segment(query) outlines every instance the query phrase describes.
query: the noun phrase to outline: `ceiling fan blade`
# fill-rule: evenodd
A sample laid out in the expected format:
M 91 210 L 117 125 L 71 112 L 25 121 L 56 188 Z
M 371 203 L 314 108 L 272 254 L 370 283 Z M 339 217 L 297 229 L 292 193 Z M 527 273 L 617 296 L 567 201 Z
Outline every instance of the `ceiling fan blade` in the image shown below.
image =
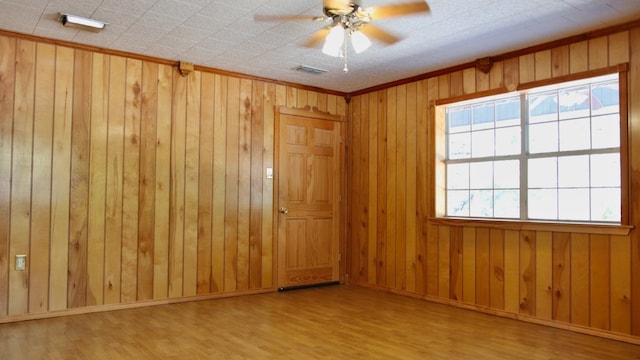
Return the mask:
M 324 19 L 324 17 L 297 15 L 254 15 L 254 21 L 263 22 L 273 22 L 296 21 L 319 21 L 319 19 Z
M 386 44 L 391 45 L 401 40 L 402 39 L 376 26 L 371 24 L 366 24 L 368 25 L 362 27 L 359 31 L 371 38 Z
M 421 13 L 426 13 L 430 12 L 429 5 L 424 1 L 411 2 L 413 3 L 398 4 L 377 6 L 373 6 L 366 9 L 374 20 L 383 19 L 401 16 L 414 14 Z
M 310 48 L 319 46 L 325 39 L 328 34 L 329 34 L 331 27 L 324 27 L 316 32 L 302 45 Z

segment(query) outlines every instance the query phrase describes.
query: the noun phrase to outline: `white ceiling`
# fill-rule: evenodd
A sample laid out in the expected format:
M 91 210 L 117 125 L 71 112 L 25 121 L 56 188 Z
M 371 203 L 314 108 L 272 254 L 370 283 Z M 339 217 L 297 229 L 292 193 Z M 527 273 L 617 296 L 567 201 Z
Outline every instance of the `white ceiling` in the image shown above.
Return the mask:
M 322 15 L 322 0 L 25 0 L 0 0 L 0 29 L 167 59 L 185 61 L 208 67 L 343 92 L 351 92 L 490 56 L 606 27 L 640 18 L 640 0 L 429 0 L 431 14 L 373 21 L 377 25 L 405 39 L 391 46 L 376 43 L 363 54 L 348 54 L 349 73 L 343 74 L 341 60 L 324 55 L 319 49 L 309 49 L 299 45 L 324 24 L 315 22 L 294 22 L 276 23 L 254 22 L 253 15 Z M 104 31 L 96 33 L 64 27 L 56 20 L 60 12 L 95 18 L 109 23 Z M 329 72 L 320 76 L 293 70 L 302 64 L 325 69 Z M 363 0 L 363 7 L 411 2 L 416 0 Z

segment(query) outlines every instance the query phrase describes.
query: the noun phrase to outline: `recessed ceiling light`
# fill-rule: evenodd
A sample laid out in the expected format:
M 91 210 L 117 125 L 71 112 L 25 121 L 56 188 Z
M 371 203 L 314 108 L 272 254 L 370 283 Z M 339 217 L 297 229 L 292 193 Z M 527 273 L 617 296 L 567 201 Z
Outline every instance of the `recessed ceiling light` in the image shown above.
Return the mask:
M 99 31 L 105 28 L 106 23 L 101 21 L 75 15 L 64 13 L 60 13 L 59 20 L 63 25 L 69 27 L 74 27 L 94 31 Z

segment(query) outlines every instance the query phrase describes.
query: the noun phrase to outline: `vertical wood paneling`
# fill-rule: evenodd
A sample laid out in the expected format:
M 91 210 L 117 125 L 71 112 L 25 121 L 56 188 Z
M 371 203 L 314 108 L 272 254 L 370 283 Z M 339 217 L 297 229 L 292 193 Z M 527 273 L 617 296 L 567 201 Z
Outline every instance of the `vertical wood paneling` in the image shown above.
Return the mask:
M 109 75 L 110 57 L 102 54 L 94 54 L 93 61 L 91 128 L 89 180 L 89 194 L 88 227 L 87 231 L 89 242 L 87 247 L 88 281 L 87 306 L 104 304 L 104 255 L 106 226 L 105 222 L 106 214 L 106 184 L 105 175 L 107 167 L 107 160 L 108 112 L 109 84 Z
M 54 126 L 52 173 L 52 196 L 51 231 L 52 237 L 51 244 L 49 293 L 50 311 L 67 309 L 68 267 L 69 211 L 70 205 L 69 201 L 70 187 L 71 132 L 73 93 L 73 74 L 74 50 L 58 46 L 56 54 L 56 64 Z
M 490 229 L 486 228 L 476 228 L 476 267 L 475 272 L 476 276 L 475 280 L 476 284 L 476 304 L 486 307 L 490 307 Z
M 535 67 L 535 80 L 544 80 L 550 78 L 552 75 L 552 55 L 551 50 L 546 50 L 535 53 L 535 61 L 534 59 L 535 64 L 534 69 Z
M 139 179 L 140 195 L 138 208 L 139 212 L 138 267 L 138 283 L 137 300 L 148 300 L 153 298 L 154 291 L 153 287 L 154 281 L 154 243 L 155 235 L 154 230 L 156 191 L 156 150 L 158 103 L 158 65 L 150 62 L 144 62 L 142 68 L 141 119 L 140 152 L 140 170 Z
M 9 260 L 13 262 L 17 254 L 27 255 L 27 267 L 25 271 L 9 271 L 9 294 L 12 299 L 9 303 L 9 316 L 28 312 L 28 293 L 29 263 L 30 259 L 29 246 L 31 223 L 31 198 L 33 149 L 34 103 L 36 58 L 36 44 L 30 41 L 17 40 L 15 63 L 16 69 L 14 106 L 13 139 L 11 175 L 13 179 L 20 179 L 20 181 L 11 181 Z
M 367 247 L 367 279 L 368 283 L 375 284 L 377 280 L 377 235 L 378 197 L 376 196 L 378 184 L 377 180 L 378 166 L 377 168 L 378 150 L 378 118 L 377 93 L 371 93 L 368 97 L 368 102 L 367 106 L 369 111 L 368 131 L 369 131 L 368 151 L 367 156 L 369 160 L 368 165 L 368 192 L 370 196 L 368 198 L 369 202 L 367 222 L 368 220 Z
M 227 128 L 227 92 L 228 78 L 220 75 L 215 75 L 215 88 L 214 92 L 216 95 L 214 102 L 214 147 L 213 170 L 214 178 L 213 182 L 212 249 L 212 292 L 220 292 L 224 290 L 225 274 L 225 220 L 226 198 L 226 174 Z
M 640 332 L 640 310 L 635 312 L 632 300 L 640 290 L 634 268 L 640 268 L 640 254 L 635 261 L 633 255 L 640 252 L 635 245 L 637 235 L 631 235 L 627 250 L 625 240 L 619 241 L 614 249 L 613 240 L 625 238 L 566 232 L 535 231 L 503 230 L 500 225 L 491 224 L 492 229 L 467 226 L 459 228 L 453 224 L 442 225 L 429 219 L 440 215 L 444 199 L 439 194 L 444 179 L 438 177 L 442 150 L 440 134 L 443 129 L 441 107 L 433 107 L 433 101 L 504 87 L 514 91 L 519 84 L 567 76 L 630 61 L 630 99 L 634 99 L 634 72 L 640 50 L 632 44 L 636 31 L 623 31 L 618 33 L 547 49 L 495 62 L 489 74 L 481 74 L 474 68 L 460 69 L 431 78 L 355 97 L 352 101 L 353 126 L 352 148 L 361 147 L 369 141 L 368 149 L 354 150 L 354 157 L 366 154 L 376 160 L 374 170 L 370 161 L 349 159 L 350 184 L 357 207 L 349 211 L 362 215 L 365 208 L 375 206 L 376 216 L 362 217 L 368 225 L 375 219 L 375 239 L 369 237 L 366 247 L 355 220 L 347 235 L 358 243 L 358 260 L 370 272 L 375 266 L 376 274 L 365 277 L 353 276 L 352 280 L 444 299 L 454 299 L 494 310 L 530 316 L 546 321 L 555 321 L 602 329 L 606 327 L 593 325 L 606 319 L 608 328 L 619 333 L 632 333 L 635 321 Z M 605 262 L 601 251 L 594 256 L 592 236 L 606 238 L 600 246 L 611 246 Z M 637 101 L 630 100 L 630 144 L 633 148 L 635 119 L 633 110 Z M 371 181 L 364 187 L 362 177 L 375 172 L 375 184 Z M 416 184 L 408 182 L 414 177 L 412 172 L 415 152 Z M 417 108 L 413 107 L 410 97 L 417 91 Z M 418 117 L 415 131 L 410 117 L 413 112 Z M 414 224 L 416 228 L 415 245 L 411 243 Z M 416 211 L 417 221 L 412 225 L 412 211 Z M 415 149 L 412 143 L 414 130 L 417 134 Z M 639 157 L 630 151 L 630 162 Z M 371 124 L 374 120 L 377 131 L 371 131 Z M 427 124 L 421 124 L 421 111 Z M 415 290 L 409 288 L 415 277 Z M 377 106 L 371 98 L 375 93 Z M 608 274 L 606 283 L 602 271 Z M 638 187 L 631 179 L 632 188 Z M 375 241 L 376 249 L 369 248 Z
M 587 71 L 589 66 L 588 58 L 589 46 L 588 41 L 581 41 L 583 42 L 574 43 L 569 46 L 569 66 L 571 74 Z
M 450 285 L 448 298 L 457 301 L 461 301 L 463 298 L 463 227 L 452 227 L 450 233 Z
M 370 116 L 368 110 L 369 96 L 365 95 L 359 103 L 359 107 L 354 106 L 354 110 L 360 112 L 359 130 L 357 139 L 353 139 L 352 143 L 358 145 L 358 152 L 353 161 L 359 162 L 360 190 L 357 205 L 361 210 L 360 215 L 355 224 L 359 230 L 358 243 L 359 247 L 354 250 L 360 255 L 352 259 L 357 261 L 358 269 L 354 269 L 359 277 L 363 279 L 368 279 L 368 263 L 367 259 L 368 249 L 368 233 L 370 226 L 368 214 L 370 210 L 369 205 L 369 193 L 367 190 L 369 187 L 369 177 L 368 175 L 370 166 L 368 153 L 370 137 L 368 120 Z
M 571 233 L 553 233 L 553 234 L 552 242 L 553 252 L 552 258 L 553 266 L 552 270 L 553 282 L 553 291 L 552 296 L 553 300 L 552 307 L 552 319 L 567 322 L 571 322 L 571 293 L 570 289 L 572 281 L 571 274 Z
M 197 200 L 198 204 L 197 273 L 197 286 L 196 290 L 198 294 L 205 294 L 211 292 L 212 274 L 212 238 L 213 228 L 212 224 L 213 204 L 213 157 L 214 135 L 214 119 L 215 75 L 208 73 L 202 73 L 201 86 L 199 138 L 199 157 L 198 196 Z
M 611 330 L 618 333 L 627 334 L 631 334 L 631 262 L 624 260 L 631 252 L 631 245 L 629 236 L 611 236 L 610 242 L 611 284 L 611 296 L 610 300 L 611 314 Z
M 160 65 L 158 71 L 157 87 L 158 95 L 157 107 L 156 145 L 155 202 L 154 251 L 153 262 L 154 266 L 153 281 L 153 299 L 159 299 L 168 298 L 169 274 L 169 210 L 170 206 L 169 197 L 171 182 L 171 175 L 169 166 L 171 159 L 171 126 L 173 69 L 168 66 Z
M 416 177 L 417 171 L 417 105 L 417 83 L 407 84 L 406 114 L 407 118 L 406 127 L 406 190 L 407 190 L 405 203 L 406 209 L 405 213 L 406 219 L 406 262 L 405 273 L 406 291 L 415 292 L 416 286 L 416 231 L 418 218 L 416 217 L 417 205 L 417 181 Z M 460 299 L 462 294 L 460 292 Z
M 262 262 L 262 288 L 270 288 L 273 286 L 274 266 L 273 255 L 274 251 L 273 226 L 273 196 L 274 188 L 273 179 L 266 179 L 263 181 L 262 198 L 262 248 L 261 252 Z M 274 133 L 275 115 L 273 109 L 277 103 L 276 94 L 276 86 L 272 84 L 266 84 L 264 91 L 263 114 L 263 149 L 263 167 L 273 169 L 274 163 Z M 323 107 L 321 111 L 328 111 L 328 97 L 320 97 L 327 99 L 327 105 Z
M 428 89 L 426 79 L 417 83 L 417 115 L 416 142 L 416 200 L 417 204 L 416 217 L 417 226 L 416 230 L 417 234 L 416 245 L 416 293 L 426 295 L 427 263 L 426 265 L 427 251 L 428 195 L 428 180 L 430 172 L 428 165 L 428 143 L 429 136 L 428 131 L 429 127 L 428 120 Z
M 610 249 L 609 236 L 605 235 L 590 235 L 590 266 L 589 270 L 590 282 L 590 292 L 589 296 L 590 302 L 590 326 L 596 328 L 606 330 L 610 330 L 610 298 L 609 293 L 611 284 L 610 281 Z
M 125 103 L 126 59 L 121 57 L 112 57 L 110 63 L 109 77 L 108 124 L 108 144 L 106 176 L 106 231 L 104 257 L 105 261 L 104 300 L 106 304 L 120 303 L 122 271 L 121 265 L 122 255 L 123 195 L 124 145 Z
M 505 298 L 504 293 L 504 231 L 499 229 L 492 229 L 490 235 L 490 257 L 489 261 L 490 265 L 490 307 L 497 309 L 504 309 Z
M 224 173 L 226 177 L 226 188 L 224 226 L 225 230 L 224 239 L 224 291 L 234 291 L 237 289 L 238 269 L 238 197 L 239 186 L 238 182 L 239 174 L 239 147 L 240 125 L 240 79 L 229 78 L 227 86 L 228 99 L 226 119 L 227 123 L 226 131 L 226 169 Z
M 378 208 L 376 225 L 377 241 L 376 264 L 377 262 L 376 277 L 376 284 L 382 286 L 387 286 L 387 219 L 387 191 L 377 191 L 376 194 Z M 377 175 L 377 179 L 378 189 L 388 189 L 387 180 L 387 174 L 386 170 L 387 166 L 388 139 L 387 120 L 388 116 L 387 111 L 386 92 L 380 91 L 377 94 L 377 99 L 378 107 L 377 111 L 378 117 L 378 137 L 377 166 L 378 170 Z
M 589 326 L 590 320 L 590 303 L 589 299 L 590 291 L 590 275 L 589 267 L 590 253 L 589 234 L 571 234 L 571 255 L 570 259 L 571 267 L 571 287 L 570 291 L 571 311 L 571 322 L 578 325 Z
M 605 36 L 589 40 L 588 56 L 589 66 L 589 70 L 599 69 L 608 66 L 608 62 L 609 58 L 608 53 L 608 38 Z
M 535 315 L 536 307 L 536 247 L 536 233 L 532 231 L 522 231 L 520 234 L 520 289 L 519 312 L 523 314 Z
M 505 310 L 512 313 L 518 313 L 520 305 L 520 236 L 518 231 L 506 230 L 505 233 L 505 252 L 504 256 L 505 262 L 504 266 L 505 290 Z
M 244 79 L 240 81 L 239 127 L 238 160 L 238 220 L 237 229 L 238 233 L 237 270 L 237 290 L 245 290 L 249 288 L 249 260 L 250 212 L 251 190 L 251 155 L 252 113 L 251 104 L 252 106 L 252 81 Z
M 552 274 L 553 263 L 552 238 L 552 232 L 540 231 L 536 233 L 535 254 L 536 273 L 535 277 L 536 289 L 535 288 L 536 299 L 535 303 L 536 307 L 535 313 L 537 317 L 545 319 L 552 319 L 552 296 L 553 290 L 552 283 L 553 279 Z
M 407 135 L 407 87 L 405 85 L 397 87 L 396 110 L 396 146 L 394 146 L 396 155 L 396 169 L 395 173 L 396 179 L 396 218 L 394 222 L 396 223 L 396 238 L 395 236 L 396 248 L 395 268 L 396 274 L 396 288 L 406 290 L 406 270 L 410 260 L 406 258 L 407 228 L 407 215 L 406 211 L 407 195 Z
M 3 81 L 0 81 L 0 316 L 7 315 L 9 300 L 9 270 L 11 262 L 9 258 L 10 223 L 11 173 L 12 162 L 11 160 L 13 139 L 12 138 L 13 130 L 15 71 L 16 40 L 0 35 L 0 77 Z
M 37 195 L 32 197 L 31 211 L 32 217 L 31 234 L 38 234 L 31 237 L 29 252 L 31 256 L 29 272 L 29 303 L 28 307 L 30 313 L 39 313 L 48 311 L 49 255 L 51 208 L 51 165 L 52 151 L 54 98 L 50 95 L 54 92 L 55 78 L 55 46 L 47 44 L 37 44 L 36 53 L 35 96 L 34 113 L 33 150 L 32 193 Z
M 253 82 L 252 104 L 251 145 L 250 143 L 251 155 L 250 163 L 251 169 L 251 177 L 250 182 L 251 192 L 249 236 L 249 289 L 257 289 L 261 288 L 262 280 L 262 254 L 263 248 L 262 241 L 266 241 L 262 235 L 262 230 L 263 198 L 262 193 L 264 188 L 263 181 L 263 176 L 264 131 L 264 97 L 265 87 L 263 83 L 259 82 Z
M 71 154 L 71 185 L 69 223 L 69 258 L 68 269 L 69 273 L 68 294 L 69 307 L 82 307 L 87 305 L 87 249 L 88 239 L 87 235 L 88 209 L 89 151 L 91 89 L 92 53 L 88 51 L 75 50 L 72 135 Z
M 463 269 L 462 270 L 463 274 L 462 278 L 463 292 L 463 297 L 462 299 L 465 303 L 476 304 L 476 277 L 475 279 L 476 271 L 476 228 L 464 227 L 463 231 L 462 260 Z
M 629 62 L 630 59 L 629 54 L 629 31 L 624 31 L 619 33 L 613 34 L 609 36 L 609 57 L 608 61 L 610 66 L 616 65 Z
M 387 104 L 387 148 L 386 157 L 387 155 L 386 168 L 387 173 L 386 180 L 387 189 L 386 224 L 386 286 L 393 289 L 397 288 L 396 277 L 396 270 L 397 236 L 396 232 L 398 226 L 402 226 L 397 223 L 397 179 L 396 175 L 397 169 L 397 154 L 396 150 L 397 146 L 396 110 L 397 104 L 397 88 L 391 88 L 386 91 L 388 100 Z
M 568 75 L 570 71 L 569 54 L 569 46 L 563 46 L 551 50 L 551 76 L 556 77 Z
M 126 62 L 125 109 L 123 175 L 122 231 L 121 288 L 121 302 L 134 302 L 137 298 L 138 241 L 139 235 L 138 220 L 139 208 L 140 144 L 140 136 L 142 62 L 128 59 Z
M 198 261 L 198 239 L 199 199 L 200 159 L 201 135 L 200 128 L 202 121 L 201 107 L 202 93 L 201 89 L 202 73 L 196 72 L 187 77 L 186 127 L 185 132 L 185 192 L 184 225 L 183 292 L 183 296 L 194 296 L 197 292 L 198 269 L 200 265 Z
M 450 274 L 451 265 L 450 267 L 451 257 L 450 253 L 451 247 L 451 232 L 449 226 L 438 226 L 438 262 L 439 266 L 438 271 L 438 296 L 442 298 L 449 298 L 450 292 L 450 279 L 451 273 Z
M 168 293 L 170 298 L 183 296 L 184 290 L 184 269 L 185 265 L 184 258 L 185 217 L 186 159 L 186 145 L 187 79 L 179 75 L 173 68 L 172 71 L 173 75 L 171 120 L 171 145 L 170 158 L 171 164 L 170 173 L 169 210 L 169 237 L 168 250 L 169 254 L 168 269 Z
M 361 103 L 364 101 L 362 96 L 352 100 L 350 106 L 352 110 L 348 127 L 348 133 L 350 134 L 349 145 L 349 151 L 350 155 L 346 164 L 347 168 L 359 169 L 359 171 L 353 171 L 350 175 L 350 182 L 354 184 L 353 190 L 349 192 L 348 205 L 359 210 L 350 212 L 347 222 L 350 231 L 353 235 L 347 245 L 347 253 L 354 254 L 349 259 L 347 267 L 349 267 L 350 281 L 359 282 L 362 275 L 363 266 L 361 260 L 363 255 L 360 250 L 362 241 L 363 228 L 367 225 L 362 222 L 363 211 L 360 205 L 363 202 L 361 198 L 364 191 L 362 188 L 363 167 L 358 163 L 362 158 L 360 140 L 362 137 L 360 133 L 362 127 L 361 118 Z

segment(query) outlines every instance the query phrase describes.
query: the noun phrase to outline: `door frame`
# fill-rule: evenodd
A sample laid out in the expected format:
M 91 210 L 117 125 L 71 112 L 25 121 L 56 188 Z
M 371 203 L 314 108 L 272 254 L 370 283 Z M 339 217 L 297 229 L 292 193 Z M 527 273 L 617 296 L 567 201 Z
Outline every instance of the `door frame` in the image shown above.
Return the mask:
M 272 216 L 274 224 L 272 237 L 273 239 L 273 283 L 275 288 L 279 287 L 278 281 L 279 269 L 279 231 L 280 227 L 279 196 L 279 177 L 280 142 L 281 138 L 280 129 L 281 115 L 288 115 L 307 118 L 311 120 L 324 120 L 333 121 L 341 123 L 340 130 L 340 135 L 338 161 L 340 165 L 340 175 L 339 188 L 341 196 L 341 200 L 339 203 L 339 241 L 338 250 L 340 255 L 339 266 L 339 281 L 343 284 L 346 280 L 346 214 L 347 197 L 345 193 L 346 175 L 346 162 L 345 158 L 346 150 L 346 125 L 345 116 L 318 111 L 316 108 L 290 108 L 285 106 L 275 107 L 274 128 L 273 197 Z

